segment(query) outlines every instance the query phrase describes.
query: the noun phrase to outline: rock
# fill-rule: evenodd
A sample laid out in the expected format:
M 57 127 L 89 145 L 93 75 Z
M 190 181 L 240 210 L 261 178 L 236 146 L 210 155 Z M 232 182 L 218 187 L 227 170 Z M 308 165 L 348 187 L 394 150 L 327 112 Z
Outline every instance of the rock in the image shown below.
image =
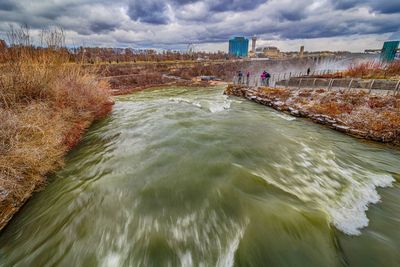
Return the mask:
M 325 118 L 321 117 L 315 117 L 315 119 L 314 120 L 321 124 L 325 124 L 323 125 L 327 124 Z
M 348 133 L 350 128 L 351 127 L 341 125 L 333 124 L 332 126 L 337 130 L 341 132 Z
M 291 115 L 298 116 L 300 115 L 300 112 L 297 110 L 291 107 L 288 107 L 289 112 Z
M 307 111 L 299 110 L 299 115 L 302 117 L 309 117 L 309 113 Z
M 351 128 L 350 130 L 349 128 L 349 133 L 355 136 L 362 137 L 364 138 L 365 137 L 368 135 L 368 132 L 366 131 L 359 130 Z

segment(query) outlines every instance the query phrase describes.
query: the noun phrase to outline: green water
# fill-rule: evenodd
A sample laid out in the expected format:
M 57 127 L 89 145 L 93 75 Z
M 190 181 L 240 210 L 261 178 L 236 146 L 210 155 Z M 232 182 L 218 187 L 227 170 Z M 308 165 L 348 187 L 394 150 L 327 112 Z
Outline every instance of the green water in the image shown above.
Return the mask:
M 222 96 L 222 87 L 207 89 L 172 88 L 142 92 L 117 98 L 113 113 L 106 119 L 93 126 L 78 147 L 68 155 L 65 167 L 54 175 L 45 190 L 36 194 L 0 235 L 0 266 L 248 266 L 400 266 L 400 152 L 389 147 L 352 138 L 301 119 L 296 119 L 260 105 L 242 99 Z

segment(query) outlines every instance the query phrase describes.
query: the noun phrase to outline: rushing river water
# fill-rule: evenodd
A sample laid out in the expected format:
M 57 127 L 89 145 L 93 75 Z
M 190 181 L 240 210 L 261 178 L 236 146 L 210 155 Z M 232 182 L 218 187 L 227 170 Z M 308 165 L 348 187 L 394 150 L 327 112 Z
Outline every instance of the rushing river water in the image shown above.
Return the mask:
M 297 119 L 243 99 L 223 96 L 221 87 L 203 89 L 175 88 L 151 90 L 117 98 L 113 114 L 92 127 L 78 147 L 69 154 L 64 168 L 51 177 L 47 187 L 33 197 L 0 235 L 0 266 L 272 266 L 400 266 L 400 151 L 381 145 L 362 141 L 314 124 L 307 120 Z

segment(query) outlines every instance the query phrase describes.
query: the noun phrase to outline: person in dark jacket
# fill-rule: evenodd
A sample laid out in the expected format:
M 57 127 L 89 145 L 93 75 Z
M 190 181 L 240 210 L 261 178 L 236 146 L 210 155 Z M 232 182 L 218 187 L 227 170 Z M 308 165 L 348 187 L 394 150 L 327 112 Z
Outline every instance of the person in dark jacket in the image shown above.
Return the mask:
M 269 81 L 271 77 L 271 75 L 267 72 L 266 71 L 265 85 L 268 86 L 269 86 Z
M 243 79 L 241 78 L 243 78 L 243 74 L 241 70 L 239 70 L 238 75 L 238 84 L 241 84 Z

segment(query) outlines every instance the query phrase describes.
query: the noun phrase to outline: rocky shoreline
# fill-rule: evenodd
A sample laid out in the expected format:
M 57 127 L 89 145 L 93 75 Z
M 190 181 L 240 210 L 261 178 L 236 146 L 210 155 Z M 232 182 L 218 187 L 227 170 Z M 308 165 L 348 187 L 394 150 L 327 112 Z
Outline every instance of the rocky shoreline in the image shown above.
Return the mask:
M 314 112 L 311 105 L 298 105 L 298 103 L 303 101 L 296 102 L 296 96 L 306 93 L 311 95 L 311 99 L 316 95 L 328 92 L 322 89 L 316 90 L 300 90 L 296 92 L 288 89 L 283 89 L 261 88 L 257 89 L 234 85 L 229 85 L 225 90 L 223 94 L 246 98 L 251 101 L 267 106 L 296 117 L 306 118 L 310 119 L 314 122 L 346 134 L 359 138 L 386 143 L 390 143 L 396 145 L 400 145 L 400 114 L 399 107 L 400 101 L 396 100 L 397 115 L 395 124 L 390 127 L 382 127 L 379 131 L 372 126 L 368 129 L 367 124 L 361 127 L 359 123 L 352 123 L 351 113 L 344 116 L 334 116 L 320 112 Z M 360 97 L 364 97 L 366 94 L 359 93 Z M 343 91 L 337 94 L 345 94 Z M 369 123 L 366 119 L 365 124 Z M 341 99 L 337 102 L 343 102 Z M 372 98 L 377 98 L 377 95 Z M 369 114 L 373 116 L 374 114 Z M 345 119 L 340 118 L 345 117 Z

